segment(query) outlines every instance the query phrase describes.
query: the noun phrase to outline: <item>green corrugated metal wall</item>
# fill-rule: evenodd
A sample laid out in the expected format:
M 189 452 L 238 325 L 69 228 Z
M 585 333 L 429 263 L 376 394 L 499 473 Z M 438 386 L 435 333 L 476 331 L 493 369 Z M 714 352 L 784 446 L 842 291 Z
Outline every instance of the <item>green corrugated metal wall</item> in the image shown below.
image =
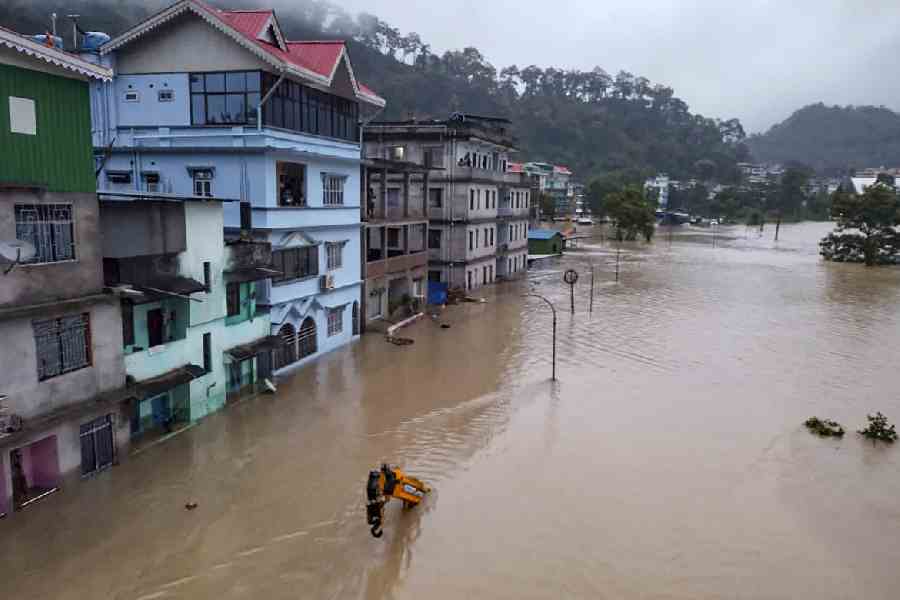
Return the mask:
M 13 66 L 0 64 L 0 182 L 44 185 L 49 191 L 70 192 L 90 192 L 96 190 L 92 153 L 90 101 L 87 82 L 62 77 Z M 11 134 L 9 119 L 9 96 L 35 99 L 36 107 L 37 135 Z

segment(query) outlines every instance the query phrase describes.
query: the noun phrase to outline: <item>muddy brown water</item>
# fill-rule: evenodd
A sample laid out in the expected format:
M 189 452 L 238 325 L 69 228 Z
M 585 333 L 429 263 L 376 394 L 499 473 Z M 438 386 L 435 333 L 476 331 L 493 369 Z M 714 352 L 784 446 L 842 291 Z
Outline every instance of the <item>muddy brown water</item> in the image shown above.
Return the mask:
M 839 420 L 852 432 L 876 409 L 900 421 L 900 270 L 821 263 L 815 247 L 827 224 L 785 225 L 778 244 L 742 227 L 660 233 L 654 245 L 625 244 L 620 284 L 612 283 L 616 252 L 599 237 L 560 261 L 546 263 L 521 282 L 492 287 L 486 304 L 451 307 L 439 319 L 453 326 L 442 330 L 430 318 L 405 331 L 417 343 L 397 348 L 373 334 L 298 371 L 273 395 L 239 403 L 90 481 L 77 483 L 0 523 L 0 577 L 6 598 L 183 598 L 511 598 L 898 598 L 900 585 L 900 447 L 873 446 L 852 433 L 840 442 L 813 437 L 800 425 L 811 414 Z M 436 487 L 425 504 L 407 513 L 389 504 L 383 539 L 369 537 L 363 502 L 366 473 L 384 459 L 398 464 Z M 559 383 L 550 384 L 550 309 L 521 295 L 528 290 L 548 295 L 559 308 Z M 568 266 L 580 270 L 574 318 L 560 276 Z M 596 268 L 595 311 L 588 315 L 589 260 Z M 194 512 L 182 508 L 189 499 L 200 503 Z

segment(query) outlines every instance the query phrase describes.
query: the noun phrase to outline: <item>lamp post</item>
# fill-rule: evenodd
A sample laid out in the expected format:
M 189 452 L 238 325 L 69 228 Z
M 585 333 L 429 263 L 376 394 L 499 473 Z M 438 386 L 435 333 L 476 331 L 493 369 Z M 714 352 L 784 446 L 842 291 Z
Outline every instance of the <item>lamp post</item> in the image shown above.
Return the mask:
M 533 293 L 530 293 L 525 295 L 527 296 L 536 297 L 542 300 L 551 308 L 553 317 L 552 318 L 552 376 L 551 380 L 556 382 L 556 341 L 557 319 L 557 314 L 554 305 L 545 297 L 541 295 Z

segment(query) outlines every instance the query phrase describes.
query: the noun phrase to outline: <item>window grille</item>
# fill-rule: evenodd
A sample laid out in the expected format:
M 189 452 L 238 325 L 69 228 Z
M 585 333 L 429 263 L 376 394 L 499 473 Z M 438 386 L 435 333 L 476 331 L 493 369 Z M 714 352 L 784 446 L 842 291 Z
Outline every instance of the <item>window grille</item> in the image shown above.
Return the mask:
M 75 259 L 75 247 L 73 217 L 73 207 L 69 204 L 42 204 L 38 205 L 15 205 L 16 237 L 33 245 L 36 250 L 35 257 L 25 262 L 35 264 L 58 262 Z
M 327 270 L 335 270 L 342 267 L 342 257 L 343 243 L 327 243 L 326 248 Z
M 340 175 L 322 174 L 323 184 L 323 204 L 327 206 L 344 205 L 344 189 L 345 177 Z
M 328 331 L 328 336 L 330 337 L 340 334 L 343 330 L 343 308 L 337 308 L 335 309 L 329 309 L 327 317 Z
M 32 322 L 35 339 L 38 376 L 41 381 L 86 367 L 91 365 L 89 315 L 86 313 L 77 315 Z

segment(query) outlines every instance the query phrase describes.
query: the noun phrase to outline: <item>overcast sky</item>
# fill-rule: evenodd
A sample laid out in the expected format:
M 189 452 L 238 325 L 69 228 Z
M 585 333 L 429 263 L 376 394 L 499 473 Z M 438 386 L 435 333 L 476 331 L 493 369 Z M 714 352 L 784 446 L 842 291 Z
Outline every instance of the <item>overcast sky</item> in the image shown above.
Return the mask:
M 598 64 L 613 76 L 620 68 L 672 87 L 695 111 L 710 117 L 739 118 L 749 133 L 764 130 L 804 105 L 820 101 L 830 104 L 875 104 L 900 109 L 900 73 L 896 59 L 900 54 L 900 0 L 554 0 L 456 0 L 449 2 L 414 0 L 338 0 L 350 12 L 369 11 L 403 32 L 417 31 L 434 52 L 474 45 L 498 68 L 513 64 L 588 69 Z

